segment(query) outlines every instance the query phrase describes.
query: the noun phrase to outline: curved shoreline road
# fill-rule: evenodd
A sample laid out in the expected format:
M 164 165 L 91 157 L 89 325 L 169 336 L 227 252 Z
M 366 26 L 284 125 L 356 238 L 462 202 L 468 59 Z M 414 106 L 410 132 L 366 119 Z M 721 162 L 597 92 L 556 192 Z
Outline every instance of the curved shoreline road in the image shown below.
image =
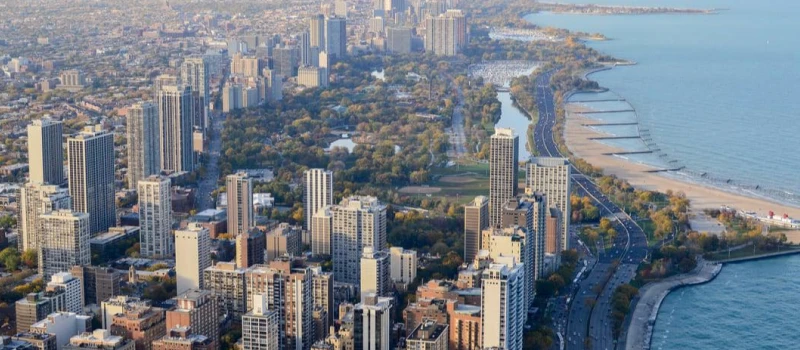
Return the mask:
M 619 233 L 615 239 L 611 249 L 600 254 L 597 258 L 597 263 L 584 280 L 580 282 L 571 305 L 568 305 L 566 325 L 565 349 L 597 349 L 606 350 L 615 348 L 612 332 L 613 324 L 610 307 L 612 295 L 617 286 L 629 282 L 635 275 L 638 264 L 646 257 L 647 247 L 645 234 L 637 224 L 615 204 L 602 193 L 592 179 L 582 174 L 573 165 L 572 170 L 572 178 L 576 191 L 593 199 L 594 203 L 601 211 L 602 215 L 615 217 L 616 227 Z M 534 129 L 534 143 L 541 156 L 552 157 L 562 157 L 554 140 L 553 129 L 556 121 L 554 95 L 549 83 L 554 71 L 541 73 L 535 80 L 536 92 L 535 96 L 539 117 Z

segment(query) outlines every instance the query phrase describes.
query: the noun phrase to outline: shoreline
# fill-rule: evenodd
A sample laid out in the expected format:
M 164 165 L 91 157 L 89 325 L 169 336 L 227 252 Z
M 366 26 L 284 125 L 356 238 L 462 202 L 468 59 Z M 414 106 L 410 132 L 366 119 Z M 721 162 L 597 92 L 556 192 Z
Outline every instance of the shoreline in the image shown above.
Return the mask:
M 660 308 L 664 300 L 670 293 L 683 287 L 700 285 L 710 282 L 718 276 L 724 265 L 701 260 L 697 267 L 692 271 L 686 274 L 676 275 L 661 281 L 647 284 L 639 290 L 639 299 L 635 306 L 627 332 L 624 349 L 629 350 L 650 349 L 654 328 L 657 322 Z
M 629 181 L 633 186 L 642 189 L 664 192 L 668 190 L 684 192 L 691 201 L 693 210 L 716 209 L 727 206 L 740 210 L 765 214 L 769 211 L 788 214 L 792 217 L 800 217 L 800 207 L 774 198 L 743 193 L 734 189 L 727 189 L 682 177 L 678 174 L 663 174 L 653 171 L 659 168 L 630 159 L 614 155 L 613 153 L 627 152 L 626 150 L 597 142 L 592 138 L 613 136 L 583 125 L 599 122 L 580 115 L 579 106 L 569 102 L 569 98 L 580 91 L 573 91 L 565 96 L 565 106 L 564 139 L 567 147 L 574 156 L 583 159 L 594 166 L 601 168 L 606 175 L 613 175 Z M 614 68 L 614 66 L 607 66 L 586 70 L 581 74 L 586 79 L 593 74 Z
M 661 281 L 648 283 L 640 289 L 626 330 L 625 345 L 625 350 L 637 350 L 650 349 L 655 326 L 658 321 L 658 315 L 663 302 L 669 294 L 682 288 L 700 285 L 711 282 L 721 273 L 724 266 L 728 264 L 736 264 L 769 259 L 785 257 L 792 255 L 800 254 L 800 249 L 779 252 L 766 253 L 753 256 L 715 261 L 701 259 L 695 269 L 689 273 L 672 276 Z

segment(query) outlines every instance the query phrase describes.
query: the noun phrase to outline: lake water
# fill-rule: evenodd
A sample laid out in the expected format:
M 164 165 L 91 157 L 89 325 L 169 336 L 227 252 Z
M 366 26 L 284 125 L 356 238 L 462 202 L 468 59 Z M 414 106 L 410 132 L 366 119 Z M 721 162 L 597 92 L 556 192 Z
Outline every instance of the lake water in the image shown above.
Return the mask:
M 519 145 L 519 160 L 521 161 L 527 162 L 531 155 L 527 148 L 528 140 L 527 131 L 531 122 L 520 109 L 514 106 L 509 92 L 497 92 L 497 98 L 501 105 L 501 117 L 494 127 L 511 128 L 519 137 L 518 143 Z
M 798 204 L 800 157 L 796 154 L 800 148 L 800 103 L 797 80 L 800 75 L 800 2 L 789 0 L 756 1 L 752 0 L 593 0 L 592 3 L 608 4 L 728 9 L 717 15 L 581 16 L 577 15 L 536 14 L 526 17 L 536 24 L 604 34 L 614 40 L 589 44 L 603 53 L 638 62 L 637 66 L 621 67 L 591 75 L 593 79 L 628 101 L 636 110 L 636 114 L 603 116 L 623 120 L 634 118 L 642 129 L 648 130 L 653 143 L 671 158 L 686 166 L 689 171 L 678 175 L 690 180 L 704 182 L 692 174 L 704 172 L 711 174 L 709 184 L 720 185 L 715 179 L 729 179 L 738 184 L 761 187 L 760 193 L 794 204 Z M 800 255 L 725 266 L 719 276 L 708 284 L 684 288 L 670 294 L 660 309 L 653 336 L 652 349 L 793 349 L 800 343 L 800 292 Z M 573 98 L 591 101 L 593 95 Z M 582 0 L 568 0 L 560 2 L 586 3 Z M 638 159 L 647 163 L 653 159 Z
M 726 265 L 716 279 L 706 284 L 679 289 L 669 294 L 660 308 L 651 343 L 653 350 L 720 349 L 796 349 L 800 341 L 800 322 L 796 317 L 800 312 L 800 273 L 800 254 L 787 257 L 777 258 L 730 265 Z
M 758 194 L 796 205 L 800 204 L 800 177 L 796 175 L 800 166 L 800 100 L 797 96 L 800 73 L 800 0 L 772 0 L 767 2 L 751 0 L 595 0 L 591 3 L 630 5 L 728 9 L 714 15 L 588 16 L 545 13 L 531 15 L 526 18 L 536 24 L 592 33 L 601 32 L 613 40 L 589 44 L 603 53 L 638 62 L 636 66 L 620 67 L 594 74 L 591 78 L 626 99 L 636 110 L 639 126 L 649 132 L 648 141 L 667 155 L 670 160 L 687 168 L 674 176 L 724 188 L 729 182 L 735 186 L 727 189 L 757 189 Z M 568 0 L 581 4 L 585 0 Z M 654 159 L 639 159 L 648 163 Z

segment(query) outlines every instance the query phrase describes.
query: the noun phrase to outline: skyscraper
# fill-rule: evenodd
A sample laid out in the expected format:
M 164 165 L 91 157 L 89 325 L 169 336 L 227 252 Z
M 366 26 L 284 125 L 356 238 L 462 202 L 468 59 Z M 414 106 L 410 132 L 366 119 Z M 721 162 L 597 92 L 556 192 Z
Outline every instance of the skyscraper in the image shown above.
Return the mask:
M 254 222 L 254 218 L 252 194 L 252 180 L 244 171 L 226 176 L 226 182 L 227 210 L 228 218 L 227 222 L 228 228 L 228 234 L 236 236 L 248 233 Z
M 25 251 L 30 249 L 37 250 L 40 242 L 39 225 L 39 215 L 62 209 L 70 209 L 72 205 L 68 191 L 57 186 L 31 182 L 24 185 L 20 190 L 19 201 L 19 226 L 21 230 L 19 238 L 19 245 L 20 251 Z
M 174 253 L 174 245 L 172 239 L 172 211 L 171 202 L 170 179 L 164 176 L 153 175 L 138 182 L 138 197 L 141 243 L 140 252 L 142 256 L 158 258 L 171 257 Z
M 48 119 L 35 120 L 27 127 L 28 143 L 29 181 L 35 183 L 39 183 L 59 185 L 64 182 L 63 149 L 62 131 L 63 127 L 61 122 Z
M 192 139 L 192 135 L 194 116 L 194 109 L 192 99 L 192 90 L 187 86 L 165 85 L 157 93 L 159 116 L 161 170 L 176 172 L 190 172 L 194 170 Z
M 464 214 L 465 226 L 464 261 L 471 264 L 481 247 L 481 232 L 485 229 L 489 227 L 489 198 L 485 196 L 477 196 L 474 200 L 466 205 Z
M 242 317 L 242 336 L 241 338 L 242 350 L 280 350 L 280 323 L 279 312 L 275 310 L 269 310 L 266 295 L 262 294 L 257 294 L 252 296 L 252 310 Z
M 401 54 L 409 54 L 411 50 L 412 35 L 411 28 L 405 27 L 391 27 L 387 29 L 387 51 L 394 53 Z
M 520 261 L 525 264 L 525 274 L 527 289 L 526 296 L 530 296 L 529 303 L 533 301 L 532 299 L 534 291 L 535 280 L 544 277 L 544 256 L 547 207 L 547 197 L 540 193 L 536 193 L 529 196 L 522 196 L 519 198 L 510 199 L 503 204 L 500 227 L 504 229 L 516 227 L 524 228 L 524 235 L 526 254 L 529 254 L 529 260 Z
M 523 264 L 523 276 L 524 290 L 523 295 L 526 307 L 532 303 L 535 293 L 535 282 L 533 269 L 534 251 L 534 246 L 528 242 L 532 241 L 535 233 L 529 232 L 526 228 L 516 225 L 500 229 L 496 227 L 488 229 L 488 234 L 486 235 L 489 254 L 492 259 L 496 260 L 501 257 L 512 257 L 516 263 Z
M 160 159 L 159 128 L 158 109 L 156 105 L 150 102 L 136 103 L 128 109 L 126 130 L 127 136 L 128 168 L 128 188 L 137 189 L 137 185 L 138 181 L 152 175 L 159 173 L 160 169 Z
M 121 291 L 121 275 L 116 269 L 108 267 L 88 266 L 84 266 L 76 265 L 71 268 L 71 274 L 82 281 L 85 304 L 99 304 L 115 295 L 120 295 Z
M 527 165 L 526 184 L 526 193 L 533 193 L 537 192 L 544 193 L 548 199 L 548 205 L 557 209 L 562 220 L 560 235 L 560 249 L 561 251 L 570 249 L 569 242 L 569 230 L 571 214 L 570 202 L 571 188 L 571 166 L 568 159 L 564 158 L 532 157 Z
M 425 50 L 440 56 L 453 56 L 458 54 L 465 48 L 468 43 L 468 38 L 466 18 L 461 10 L 448 10 L 446 13 L 435 16 L 428 16 L 425 20 Z
M 90 225 L 89 227 L 91 235 L 107 231 L 109 227 L 115 226 L 116 222 L 113 134 L 101 130 L 99 125 L 92 127 L 88 127 L 74 137 L 68 139 L 67 146 L 69 177 L 69 189 L 72 199 L 73 211 L 89 214 Z
M 304 172 L 304 211 L 305 217 L 304 228 L 311 233 L 311 240 L 312 252 L 316 255 L 324 254 L 330 256 L 330 237 L 321 237 L 314 229 L 312 218 L 317 211 L 325 207 L 333 204 L 333 172 L 321 169 L 311 169 Z
M 361 296 L 367 293 L 372 293 L 382 297 L 391 297 L 391 278 L 390 257 L 387 251 L 375 251 L 370 247 L 364 247 L 360 263 L 361 274 L 360 289 Z
M 266 298 L 267 309 L 278 311 L 278 319 L 285 320 L 280 331 L 280 337 L 283 349 L 309 349 L 314 340 L 313 315 L 313 295 L 312 272 L 310 268 L 294 266 L 296 262 L 290 258 L 282 258 L 271 262 L 267 265 L 254 265 L 246 271 L 247 295 L 265 294 Z M 251 299 L 250 304 L 255 309 L 255 301 Z
M 65 210 L 60 210 L 40 215 L 39 221 L 41 238 L 39 253 L 39 272 L 46 280 L 56 273 L 69 271 L 73 265 L 90 265 L 91 259 L 89 244 L 90 232 L 90 214 Z
M 204 56 L 193 56 L 185 59 L 181 66 L 181 82 L 191 88 L 192 98 L 194 104 L 193 127 L 205 131 L 208 126 L 209 81 L 210 69 L 210 64 Z
M 313 16 L 309 20 L 310 47 L 325 48 L 325 18 L 322 14 L 318 14 Z
M 329 17 L 325 19 L 325 45 L 324 49 L 333 59 L 335 61 L 340 59 L 347 55 L 347 43 L 346 20 L 345 18 L 335 17 Z
M 518 171 L 519 137 L 514 133 L 512 129 L 502 128 L 495 128 L 495 134 L 490 137 L 490 156 L 489 160 L 490 194 L 489 200 L 490 226 L 499 224 L 501 220 L 502 205 L 509 199 L 516 197 L 518 185 L 517 173 Z
M 504 262 L 491 264 L 483 273 L 481 291 L 481 324 L 483 348 L 498 348 L 510 350 L 522 350 L 523 336 L 526 312 L 524 293 L 524 270 L 522 264 L 516 264 L 511 257 L 498 259 Z
M 212 265 L 210 256 L 211 242 L 208 229 L 203 227 L 198 223 L 190 223 L 184 230 L 175 230 L 175 246 L 179 248 L 175 250 L 176 258 L 175 272 L 177 283 L 176 291 L 179 294 L 191 289 L 204 289 L 203 276 L 203 271 Z
M 286 77 L 292 77 L 296 75 L 296 69 L 298 65 L 298 52 L 296 48 L 292 47 L 277 47 L 273 49 L 273 72 Z
M 366 197 L 352 196 L 345 199 L 338 205 L 328 207 L 331 213 L 332 256 L 334 268 L 334 274 L 336 281 L 358 285 L 360 284 L 360 259 L 363 252 L 363 247 L 370 247 L 374 250 L 378 251 L 386 249 L 386 207 L 374 197 Z

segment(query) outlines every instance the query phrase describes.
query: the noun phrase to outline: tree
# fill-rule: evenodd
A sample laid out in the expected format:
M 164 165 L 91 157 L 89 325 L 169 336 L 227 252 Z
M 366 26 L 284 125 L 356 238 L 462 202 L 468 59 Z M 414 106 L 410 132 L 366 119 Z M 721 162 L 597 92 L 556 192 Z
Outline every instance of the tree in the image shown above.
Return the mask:
M 38 265 L 38 255 L 36 250 L 32 249 L 28 249 L 22 254 L 21 259 L 23 264 L 28 268 L 36 268 Z
M 9 247 L 1 251 L 0 252 L 0 261 L 5 267 L 7 271 L 14 271 L 18 268 L 20 261 L 20 256 L 18 251 L 15 248 Z

